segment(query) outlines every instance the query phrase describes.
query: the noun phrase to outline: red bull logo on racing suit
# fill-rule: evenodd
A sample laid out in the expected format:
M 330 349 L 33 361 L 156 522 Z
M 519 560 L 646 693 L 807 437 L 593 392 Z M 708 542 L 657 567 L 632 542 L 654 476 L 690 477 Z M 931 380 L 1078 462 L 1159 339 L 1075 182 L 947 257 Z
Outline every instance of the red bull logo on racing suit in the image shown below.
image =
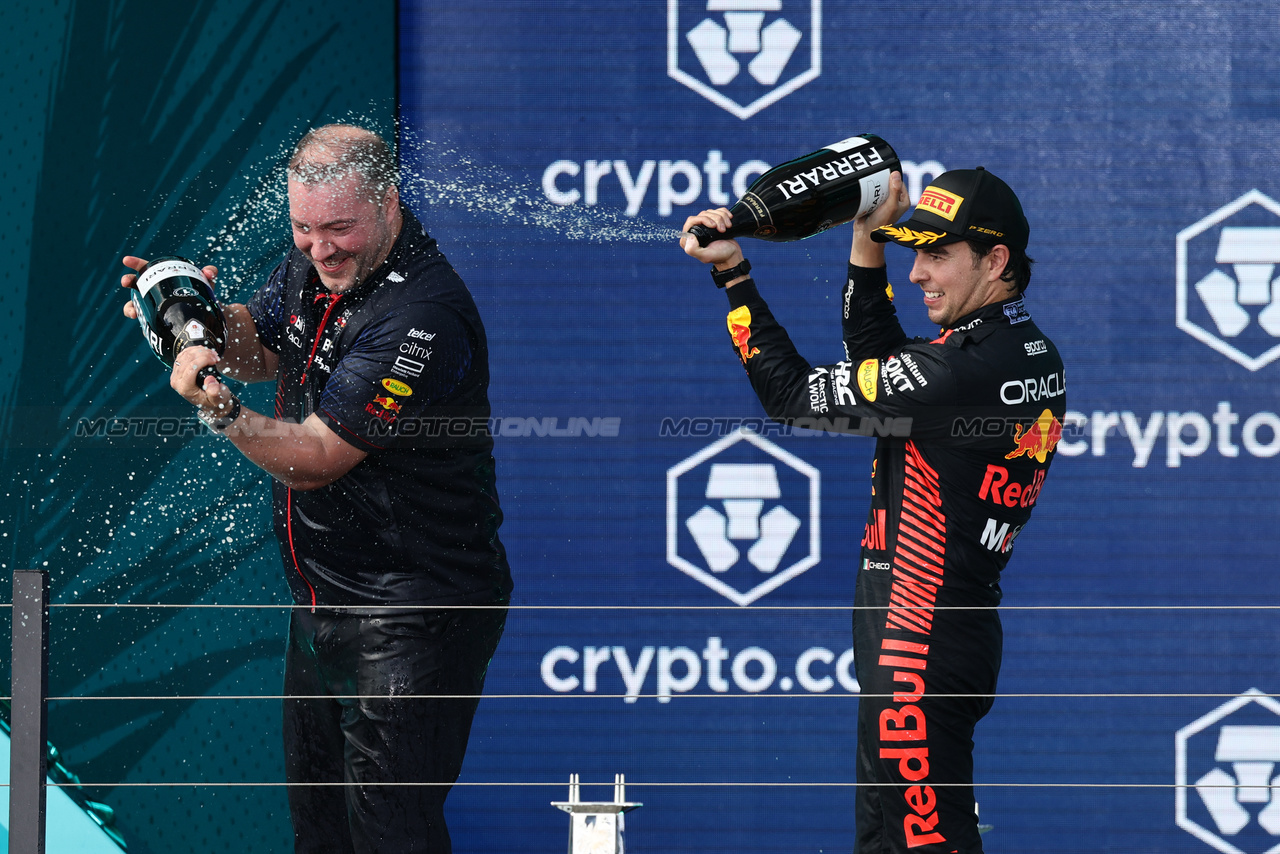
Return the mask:
M 1053 452 L 1061 440 L 1062 426 L 1049 409 L 1044 409 L 1036 421 L 1024 430 L 1020 424 L 1015 429 L 1015 450 L 1005 455 L 1005 459 L 1013 459 L 1025 455 L 1041 463 L 1045 462 L 1049 454 Z
M 751 331 L 751 316 L 749 308 L 744 305 L 731 311 L 727 317 L 727 324 L 729 333 L 743 363 L 760 352 L 757 348 L 751 347 L 750 343 Z

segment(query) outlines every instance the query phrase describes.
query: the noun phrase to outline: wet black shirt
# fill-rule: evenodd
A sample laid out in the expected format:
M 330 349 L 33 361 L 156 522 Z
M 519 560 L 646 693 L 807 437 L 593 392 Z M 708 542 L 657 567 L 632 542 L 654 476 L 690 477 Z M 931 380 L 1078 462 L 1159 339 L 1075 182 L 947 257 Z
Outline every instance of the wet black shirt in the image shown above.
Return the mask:
M 512 581 L 498 530 L 501 522 L 489 425 L 487 340 L 478 312 L 464 284 L 413 214 L 403 208 L 404 226 L 386 261 L 362 284 L 342 294 L 330 294 L 304 256 L 294 248 L 247 305 L 264 345 L 280 356 L 274 417 L 296 423 L 315 413 L 337 435 L 369 455 L 335 483 L 314 490 L 296 491 L 273 480 L 274 522 L 292 594 L 299 604 L 387 607 L 402 605 L 503 602 L 509 596 Z

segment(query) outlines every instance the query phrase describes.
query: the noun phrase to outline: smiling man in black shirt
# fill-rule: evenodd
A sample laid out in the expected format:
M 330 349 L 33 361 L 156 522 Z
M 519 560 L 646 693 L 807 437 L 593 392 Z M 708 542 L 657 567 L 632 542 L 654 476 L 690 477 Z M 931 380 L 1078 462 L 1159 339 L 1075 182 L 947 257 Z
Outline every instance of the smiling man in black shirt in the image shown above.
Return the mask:
M 229 341 L 224 357 L 200 346 L 182 350 L 174 364 L 170 385 L 198 408 L 203 420 L 273 477 L 274 521 L 294 608 L 290 628 L 284 694 L 284 729 L 289 795 L 297 852 L 450 851 L 442 804 L 458 775 L 486 671 L 504 626 L 512 580 L 498 532 L 501 521 L 488 421 L 488 354 L 484 327 L 467 288 L 413 214 L 399 202 L 394 159 L 384 140 L 361 127 L 329 125 L 309 132 L 296 146 L 287 173 L 294 247 L 248 304 L 223 306 Z M 243 382 L 276 381 L 274 418 L 248 410 L 217 378 L 196 385 L 197 372 L 210 365 Z M 124 263 L 138 271 L 146 262 L 129 256 Z

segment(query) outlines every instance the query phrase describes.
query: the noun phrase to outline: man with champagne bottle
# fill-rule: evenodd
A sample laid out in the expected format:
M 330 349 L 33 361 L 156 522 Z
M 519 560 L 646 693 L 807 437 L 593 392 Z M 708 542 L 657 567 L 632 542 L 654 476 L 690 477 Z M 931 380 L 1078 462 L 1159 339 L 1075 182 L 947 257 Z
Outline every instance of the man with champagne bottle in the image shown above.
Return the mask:
M 845 362 L 813 367 L 799 353 L 762 299 L 737 241 L 681 238 L 685 253 L 712 265 L 713 280 L 728 291 L 731 341 L 767 414 L 774 419 L 879 437 L 872 469 L 872 501 L 861 545 L 853 621 L 856 674 L 862 690 L 858 703 L 856 854 L 982 852 L 972 787 L 973 729 L 993 703 L 1002 650 L 999 581 L 1016 537 L 1030 517 L 1060 437 L 1065 408 L 1063 366 L 1055 346 L 1033 323 L 1021 297 L 1030 280 L 1029 227 L 1017 197 L 1004 181 L 980 168 L 945 172 L 925 190 L 910 220 L 894 224 L 911 205 L 899 172 L 892 173 L 884 202 L 854 220 L 853 241 L 842 303 Z M 910 280 L 921 288 L 928 318 L 943 328 L 935 339 L 907 338 L 896 318 L 882 243 L 890 241 L 916 250 Z M 722 207 L 687 219 L 685 232 L 699 226 L 724 235 L 732 215 Z
M 501 523 L 488 422 L 488 358 L 484 327 L 467 288 L 413 214 L 399 202 L 395 158 L 381 137 L 357 126 L 329 125 L 308 132 L 296 145 L 288 167 L 288 200 L 294 247 L 247 304 L 224 305 L 226 352 L 188 345 L 173 361 L 170 385 L 198 408 L 202 420 L 272 477 L 276 531 L 293 599 L 285 672 L 284 739 L 288 795 L 297 852 L 451 851 L 443 804 L 458 774 L 490 658 L 503 631 L 512 580 L 497 529 Z M 214 367 L 243 382 L 277 381 L 274 418 L 250 411 L 220 379 Z M 122 285 L 151 291 L 155 277 L 123 275 Z M 145 260 L 130 256 L 123 262 L 135 271 L 145 270 Z M 124 314 L 140 317 L 132 301 Z

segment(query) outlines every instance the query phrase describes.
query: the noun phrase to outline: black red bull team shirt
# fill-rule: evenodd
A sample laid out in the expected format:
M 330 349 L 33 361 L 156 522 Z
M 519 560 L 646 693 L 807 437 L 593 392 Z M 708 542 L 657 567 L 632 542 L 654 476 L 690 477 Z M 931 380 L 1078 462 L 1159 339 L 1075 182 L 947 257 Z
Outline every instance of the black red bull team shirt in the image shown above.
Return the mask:
M 511 592 L 510 572 L 498 532 L 501 520 L 489 422 L 487 341 L 479 313 L 466 287 L 412 213 L 402 208 L 404 226 L 386 261 L 364 283 L 338 295 L 324 288 L 307 258 L 294 248 L 247 305 L 263 345 L 279 355 L 275 417 L 298 423 L 314 413 L 341 438 L 369 455 L 338 481 L 315 490 L 297 492 L 273 480 L 274 522 L 291 591 L 298 604 L 388 607 L 399 605 L 502 602 Z

